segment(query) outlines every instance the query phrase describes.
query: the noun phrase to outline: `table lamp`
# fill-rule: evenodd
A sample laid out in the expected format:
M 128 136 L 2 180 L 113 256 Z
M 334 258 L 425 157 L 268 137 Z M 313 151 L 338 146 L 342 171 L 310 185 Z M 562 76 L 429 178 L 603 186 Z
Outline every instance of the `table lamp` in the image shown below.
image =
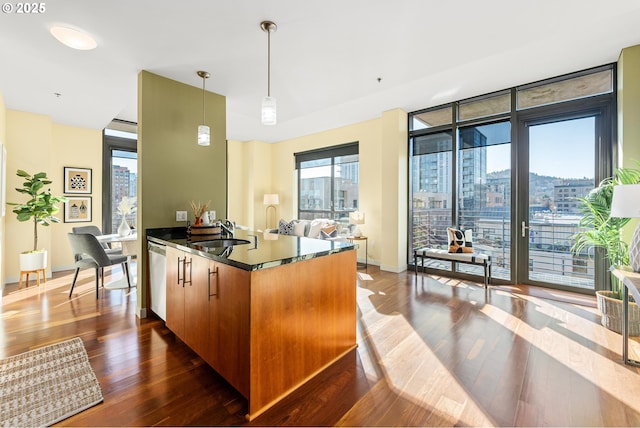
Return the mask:
M 351 234 L 355 237 L 361 237 L 362 233 L 358 226 L 358 225 L 366 223 L 365 222 L 365 215 L 363 212 L 355 211 L 354 212 L 350 212 L 349 217 L 349 222 L 356 225 L 356 226 Z
M 620 185 L 614 186 L 610 216 L 622 218 L 640 218 L 640 184 L 630 184 L 628 185 Z M 634 232 L 632 240 L 629 246 L 629 258 L 630 264 L 634 272 L 640 272 L 640 223 L 638 223 Z
M 276 208 L 275 206 L 279 204 L 279 195 L 277 194 L 265 194 L 263 200 L 264 205 L 267 205 L 266 209 L 265 220 L 265 224 L 268 229 L 269 227 L 269 222 L 268 218 L 269 208 L 273 208 L 274 215 L 274 219 L 275 219 L 276 213 Z

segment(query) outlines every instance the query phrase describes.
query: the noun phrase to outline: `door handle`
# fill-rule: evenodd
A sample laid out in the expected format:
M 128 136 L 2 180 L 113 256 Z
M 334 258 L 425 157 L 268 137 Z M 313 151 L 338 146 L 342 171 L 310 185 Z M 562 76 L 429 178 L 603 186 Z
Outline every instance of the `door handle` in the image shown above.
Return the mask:
M 185 255 L 185 257 L 183 267 L 183 286 L 187 284 L 193 285 L 192 284 L 192 261 L 191 257 L 188 262 L 186 257 Z M 186 266 L 189 265 L 189 279 L 187 282 L 186 277 Z
M 213 296 L 217 297 L 218 293 L 218 275 L 217 277 L 218 270 L 217 265 L 213 271 L 211 268 L 208 268 L 208 296 L 209 294 L 208 300 L 210 301 Z M 211 294 L 211 275 L 216 275 L 216 292 L 213 294 Z
M 530 227 L 526 226 L 526 222 L 524 221 L 522 221 L 521 226 L 521 237 L 525 238 L 526 236 L 526 230 L 530 229 Z
M 180 285 L 181 280 L 180 273 L 181 269 L 180 268 L 181 263 L 183 262 L 179 256 L 177 260 L 178 265 L 177 274 L 177 284 Z M 182 272 L 183 273 L 182 278 L 183 280 L 184 278 L 184 268 Z M 185 256 L 185 260 L 186 262 L 186 258 Z

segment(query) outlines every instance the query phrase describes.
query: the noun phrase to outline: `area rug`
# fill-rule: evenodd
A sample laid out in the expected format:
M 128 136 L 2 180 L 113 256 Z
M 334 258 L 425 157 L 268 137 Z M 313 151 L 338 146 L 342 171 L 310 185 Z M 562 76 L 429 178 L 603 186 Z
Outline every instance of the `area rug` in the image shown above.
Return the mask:
M 76 337 L 62 342 L 36 349 L 0 360 L 0 426 L 17 427 L 48 426 L 67 418 L 103 401 L 102 391 L 88 360 L 88 356 L 81 339 Z

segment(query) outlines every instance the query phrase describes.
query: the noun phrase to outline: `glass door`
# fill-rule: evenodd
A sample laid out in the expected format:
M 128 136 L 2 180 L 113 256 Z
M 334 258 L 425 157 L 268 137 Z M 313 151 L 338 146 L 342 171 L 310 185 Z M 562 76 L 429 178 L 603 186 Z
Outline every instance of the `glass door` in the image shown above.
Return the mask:
M 586 114 L 578 117 L 555 117 L 551 120 L 537 120 L 526 121 L 521 129 L 526 155 L 519 158 L 525 163 L 521 177 L 526 192 L 520 194 L 521 215 L 518 233 L 521 251 L 519 261 L 519 282 L 558 288 L 594 290 L 595 268 L 594 257 L 584 254 L 575 254 L 571 251 L 581 214 L 577 198 L 586 196 L 596 185 L 597 155 L 600 125 L 599 114 Z

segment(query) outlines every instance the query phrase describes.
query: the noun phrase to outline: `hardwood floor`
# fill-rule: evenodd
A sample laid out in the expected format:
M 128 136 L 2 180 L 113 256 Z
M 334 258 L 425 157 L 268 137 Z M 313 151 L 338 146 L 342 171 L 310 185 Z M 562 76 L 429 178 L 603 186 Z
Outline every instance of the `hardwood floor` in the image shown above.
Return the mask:
M 76 336 L 82 338 L 103 391 L 104 402 L 60 423 L 65 426 L 182 426 L 186 425 L 337 426 L 640 426 L 640 369 L 621 364 L 621 336 L 601 327 L 593 298 L 537 288 L 499 286 L 486 291 L 477 284 L 443 277 L 383 272 L 370 265 L 368 272 L 374 280 L 358 280 L 358 348 L 250 423 L 246 422 L 247 401 L 169 331 L 158 318 L 139 319 L 135 317 L 136 294 L 127 290 L 102 290 L 96 301 L 91 269 L 82 271 L 72 300 L 67 298 L 72 272 L 58 273 L 43 286 L 17 290 L 17 284 L 9 284 L 3 293 L 0 317 L 0 358 Z M 630 355 L 639 360 L 640 344 L 634 339 L 630 345 Z

